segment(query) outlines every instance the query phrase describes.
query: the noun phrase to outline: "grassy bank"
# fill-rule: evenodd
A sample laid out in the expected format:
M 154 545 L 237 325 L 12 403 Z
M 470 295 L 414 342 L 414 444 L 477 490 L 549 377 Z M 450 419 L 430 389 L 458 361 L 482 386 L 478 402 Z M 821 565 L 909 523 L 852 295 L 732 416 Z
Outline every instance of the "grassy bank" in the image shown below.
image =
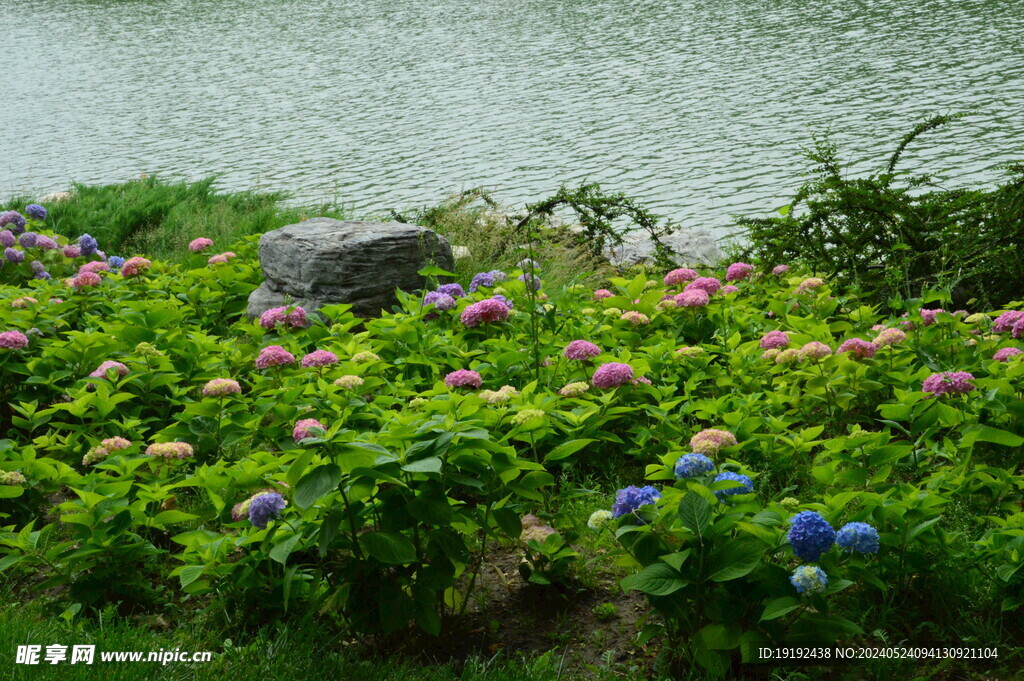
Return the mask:
M 191 240 L 201 236 L 226 244 L 248 235 L 258 234 L 316 216 L 344 218 L 349 216 L 339 203 L 333 202 L 304 206 L 287 205 L 287 193 L 250 190 L 231 192 L 217 190 L 213 177 L 194 182 L 150 176 L 121 183 L 98 185 L 74 184 L 67 200 L 46 202 L 51 229 L 72 239 L 86 232 L 97 238 L 111 254 L 127 256 L 141 254 L 175 262 L 188 255 L 187 245 Z M 4 202 L 1 210 L 20 210 L 28 203 L 38 201 L 39 197 L 15 196 Z

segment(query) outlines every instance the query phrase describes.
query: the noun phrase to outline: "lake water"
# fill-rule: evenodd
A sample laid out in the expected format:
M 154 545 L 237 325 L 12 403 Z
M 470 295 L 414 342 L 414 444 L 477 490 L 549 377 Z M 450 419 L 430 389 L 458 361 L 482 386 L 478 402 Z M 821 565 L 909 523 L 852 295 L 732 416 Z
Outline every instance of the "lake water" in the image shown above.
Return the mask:
M 905 158 L 904 169 L 941 171 L 946 180 L 984 185 L 999 177 L 995 165 L 1024 156 L 1024 4 L 1019 0 L 480 0 L 1 0 L 0 19 L 4 47 L 0 55 L 0 193 L 63 190 L 71 181 L 108 183 L 155 172 L 196 178 L 219 172 L 222 187 L 284 189 L 305 200 L 334 196 L 363 213 L 436 203 L 450 192 L 483 184 L 510 206 L 547 197 L 560 185 L 587 179 L 640 198 L 652 210 L 689 226 L 724 230 L 732 213 L 762 214 L 786 202 L 809 164 L 798 155 L 814 134 L 830 127 L 845 159 L 863 161 L 855 169 L 880 167 L 900 136 L 930 113 L 972 110 L 977 114 L 919 142 Z

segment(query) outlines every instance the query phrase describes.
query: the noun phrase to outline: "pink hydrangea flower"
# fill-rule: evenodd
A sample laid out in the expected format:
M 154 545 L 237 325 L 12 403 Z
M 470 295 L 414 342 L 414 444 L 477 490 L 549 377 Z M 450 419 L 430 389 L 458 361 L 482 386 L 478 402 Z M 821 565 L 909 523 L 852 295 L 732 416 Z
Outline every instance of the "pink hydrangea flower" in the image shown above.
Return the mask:
M 733 285 L 725 285 L 720 290 L 720 295 L 726 295 L 738 292 L 739 288 Z
M 686 285 L 684 292 L 694 290 L 702 290 L 710 296 L 717 292 L 721 288 L 722 284 L 717 278 L 709 277 L 699 277 Z
M 327 430 L 318 420 L 310 418 L 299 420 L 294 427 L 293 432 L 293 439 L 295 443 L 299 443 L 303 439 L 319 435 L 313 432 L 313 429 Z
M 201 237 L 195 239 L 190 242 L 188 247 L 191 252 L 196 253 L 200 252 L 212 246 L 214 242 L 210 239 L 205 237 Z
M 339 358 L 332 352 L 324 350 L 316 350 L 302 357 L 301 366 L 308 368 L 311 367 L 321 367 L 333 365 L 339 363 Z
M 588 360 L 601 354 L 601 349 L 595 344 L 585 340 L 574 340 L 567 345 L 563 353 L 566 358 L 572 360 Z
M 627 321 L 636 326 L 648 324 L 650 321 L 649 316 L 634 310 L 625 312 L 621 315 L 620 319 Z
M 750 276 L 754 269 L 752 265 L 740 262 L 737 262 L 732 264 L 727 268 L 726 281 L 739 281 L 745 279 Z
M 869 342 L 859 338 L 854 338 L 843 342 L 837 350 L 837 354 L 849 352 L 857 359 L 870 358 L 874 357 L 877 351 L 878 347 L 875 343 Z
M 679 268 L 671 271 L 663 277 L 665 286 L 675 286 L 685 284 L 698 278 L 699 274 L 695 270 L 688 268 Z
M 817 341 L 812 341 L 800 348 L 799 353 L 801 357 L 805 359 L 820 360 L 832 353 L 831 348 L 827 345 Z
M 476 389 L 481 387 L 482 383 L 482 376 L 476 371 L 462 369 L 454 371 L 446 375 L 444 379 L 445 384 L 450 388 L 467 387 Z
M 1024 311 L 1009 311 L 1000 315 L 993 323 L 993 331 L 1000 333 L 1011 331 L 1015 324 L 1024 318 Z
M 924 326 L 928 326 L 934 324 L 939 313 L 944 312 L 944 310 L 940 308 L 936 309 L 921 309 L 920 312 Z
M 803 280 L 797 287 L 795 291 L 798 294 L 806 293 L 813 290 L 824 286 L 824 280 L 816 277 L 811 277 Z
M 98 368 L 88 375 L 93 378 L 106 378 L 108 370 L 114 369 L 119 377 L 123 377 L 129 373 L 129 368 L 123 363 L 108 360 L 101 363 Z
M 778 276 L 784 274 L 789 271 L 790 267 L 784 264 L 775 266 L 772 270 L 772 274 Z
M 734 446 L 738 444 L 736 437 L 730 432 L 718 429 L 706 429 L 699 432 L 692 437 L 689 444 L 691 449 L 694 453 L 703 454 L 707 456 L 712 456 L 718 453 L 722 449 L 727 447 Z
M 608 298 L 613 297 L 614 294 L 610 291 L 606 289 L 598 289 L 594 291 L 594 298 L 599 300 Z
M 304 327 L 307 323 L 307 315 L 305 310 L 299 306 L 289 308 L 289 306 L 282 306 L 266 310 L 260 317 L 259 324 L 265 329 L 273 329 L 279 324 L 294 327 Z
M 148 446 L 146 450 L 147 455 L 163 458 L 169 460 L 175 459 L 182 460 L 193 456 L 193 448 L 188 443 L 182 442 L 167 442 L 165 443 L 155 443 Z
M 25 296 L 14 299 L 11 303 L 11 307 L 15 309 L 22 309 L 27 308 L 31 304 L 36 304 L 39 302 L 36 298 L 29 296 Z
M 1024 355 L 1024 351 L 1014 347 L 1006 347 L 1000 349 L 993 355 L 993 359 L 1002 362 L 1006 362 L 1016 356 Z
M 290 352 L 280 345 L 270 345 L 261 350 L 255 362 L 257 369 L 265 369 L 270 367 L 287 365 L 295 362 L 295 357 Z
M 462 323 L 468 327 L 475 327 L 482 323 L 491 323 L 503 321 L 509 318 L 510 311 L 507 305 L 502 301 L 495 298 L 490 298 L 472 304 L 466 307 L 463 311 L 460 318 Z
M 66 281 L 70 287 L 77 288 L 81 288 L 99 285 L 102 280 L 99 274 L 91 271 L 86 271 L 78 274 L 74 277 Z
M 65 257 L 71 259 L 75 258 L 80 257 L 81 253 L 81 248 L 77 245 L 69 245 L 62 248 Z
M 957 372 L 942 372 L 933 374 L 924 380 L 922 388 L 924 392 L 930 393 L 934 396 L 945 394 L 963 394 L 975 389 L 974 385 L 969 382 L 976 377 L 967 372 L 959 371 Z
M 884 347 L 900 343 L 906 340 L 907 336 L 905 332 L 899 329 L 893 328 L 884 328 L 872 342 L 879 347 Z
M 1024 336 L 1024 317 L 1015 323 L 1011 330 L 1011 335 L 1014 339 L 1018 339 Z
M 112 271 L 108 263 L 104 261 L 92 261 L 82 265 L 79 269 L 78 273 L 81 274 L 87 272 L 92 272 L 97 273 L 103 271 Z
M 9 349 L 20 349 L 28 346 L 28 339 L 26 335 L 19 331 L 5 331 L 0 334 L 0 348 Z
M 38 235 L 36 241 L 35 247 L 45 251 L 54 250 L 59 248 L 59 244 L 50 237 L 45 235 Z
M 152 265 L 151 261 L 145 258 L 136 256 L 125 261 L 121 268 L 121 275 L 126 278 L 140 275 L 148 270 Z
M 239 394 L 241 390 L 240 384 L 235 380 L 224 378 L 217 378 L 211 380 L 203 387 L 202 394 L 207 397 L 223 397 L 232 394 Z
M 710 301 L 710 297 L 708 293 L 701 289 L 689 289 L 677 295 L 674 299 L 677 306 L 682 307 L 702 307 L 707 305 Z
M 787 333 L 777 330 L 773 330 L 764 335 L 760 341 L 759 345 L 761 349 L 765 350 L 772 349 L 780 349 L 785 347 L 789 344 L 790 340 Z
M 605 389 L 617 387 L 633 381 L 634 377 L 634 372 L 630 365 L 623 363 L 612 362 L 601 365 L 595 372 L 593 376 L 593 385 L 598 388 Z

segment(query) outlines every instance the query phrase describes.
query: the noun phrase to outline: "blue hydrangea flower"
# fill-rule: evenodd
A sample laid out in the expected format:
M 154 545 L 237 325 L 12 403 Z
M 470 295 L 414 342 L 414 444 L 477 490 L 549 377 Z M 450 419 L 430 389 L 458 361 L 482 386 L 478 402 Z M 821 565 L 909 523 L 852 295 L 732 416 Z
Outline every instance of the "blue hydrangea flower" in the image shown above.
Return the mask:
M 35 279 L 46 280 L 51 278 L 51 276 L 47 271 L 42 271 L 35 274 L 34 277 Z
M 532 270 L 540 270 L 539 264 L 535 261 L 529 258 L 526 258 L 517 263 L 516 267 L 525 271 Z
M 499 294 L 492 296 L 492 299 L 498 300 L 504 304 L 507 308 L 512 309 L 514 303 L 503 295 Z
M 711 459 L 702 454 L 690 453 L 682 456 L 678 459 L 674 467 L 674 472 L 677 479 L 690 478 L 709 473 L 714 470 L 714 464 Z
M 252 499 L 249 506 L 249 519 L 252 525 L 260 529 L 264 529 L 267 525 L 270 519 L 280 517 L 280 512 L 286 505 L 284 498 L 279 493 L 273 492 L 261 494 Z
M 24 232 L 18 239 L 18 243 L 24 248 L 30 248 L 35 247 L 38 236 L 35 232 Z
M 836 541 L 841 547 L 863 553 L 877 553 L 879 549 L 879 535 L 877 530 L 869 524 L 862 522 L 852 522 L 845 525 L 837 532 Z
M 457 283 L 441 284 L 437 289 L 437 293 L 445 294 L 457 299 L 466 296 L 465 292 L 462 286 Z
M 21 234 L 24 230 L 27 222 L 24 216 L 16 211 L 7 211 L 0 214 L 0 228 L 7 227 L 16 235 Z
M 125 264 L 125 259 L 121 257 L 117 256 L 110 256 L 107 260 L 108 265 L 110 266 L 112 270 L 118 270 Z
M 799 593 L 805 593 L 810 594 L 823 592 L 828 584 L 827 576 L 823 570 L 816 566 L 799 566 L 793 573 L 789 579 Z
M 721 501 L 725 501 L 725 497 L 740 494 L 744 494 L 753 492 L 753 481 L 747 476 L 729 471 L 725 471 L 717 475 L 714 481 L 733 481 L 741 484 L 740 485 L 714 491 L 715 496 Z
M 78 240 L 78 244 L 80 248 L 80 254 L 83 256 L 87 256 L 95 254 L 98 249 L 98 244 L 97 240 L 87 233 L 80 236 Z
M 6 248 L 4 252 L 5 259 L 10 262 L 15 264 L 21 263 L 24 259 L 24 253 L 14 248 Z
M 835 531 L 822 516 L 813 511 L 802 511 L 793 518 L 791 527 L 788 534 L 788 539 L 793 549 L 794 555 L 806 561 L 811 562 L 817 561 L 822 554 L 831 548 L 836 538 Z
M 475 274 L 470 284 L 469 291 L 471 293 L 475 292 L 481 287 L 493 287 L 495 283 L 495 279 L 491 272 L 480 272 Z
M 616 497 L 612 510 L 613 517 L 617 519 L 628 513 L 633 513 L 642 506 L 654 504 L 661 496 L 660 492 L 652 486 L 646 486 L 641 488 L 634 486 L 629 486 L 618 491 Z
M 36 204 L 31 204 L 25 207 L 25 214 L 30 218 L 41 221 L 46 219 L 47 211 L 43 206 Z

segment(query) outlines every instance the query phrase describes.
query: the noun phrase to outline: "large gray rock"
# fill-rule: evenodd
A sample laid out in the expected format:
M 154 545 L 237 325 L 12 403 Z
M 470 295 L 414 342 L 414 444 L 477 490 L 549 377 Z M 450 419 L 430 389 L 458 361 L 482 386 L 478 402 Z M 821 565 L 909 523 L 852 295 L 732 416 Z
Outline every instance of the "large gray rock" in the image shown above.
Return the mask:
M 327 218 L 315 218 L 265 233 L 259 240 L 259 259 L 266 281 L 250 295 L 247 312 L 250 317 L 255 317 L 272 308 L 284 305 L 298 305 L 310 312 L 328 304 L 345 303 L 353 305 L 352 313 L 365 317 L 378 315 L 396 301 L 395 289 L 410 290 L 424 288 L 425 280 L 416 272 L 431 263 L 448 270 L 454 267 L 451 247 L 445 239 L 431 230 L 416 225 L 397 223 L 343 221 Z
M 662 243 L 670 248 L 677 264 L 681 266 L 716 265 L 723 259 L 724 255 L 713 235 L 709 232 L 679 228 L 660 238 Z M 654 243 L 644 230 L 636 230 L 625 235 L 623 244 L 609 249 L 608 256 L 611 263 L 617 266 L 653 261 L 655 257 Z

